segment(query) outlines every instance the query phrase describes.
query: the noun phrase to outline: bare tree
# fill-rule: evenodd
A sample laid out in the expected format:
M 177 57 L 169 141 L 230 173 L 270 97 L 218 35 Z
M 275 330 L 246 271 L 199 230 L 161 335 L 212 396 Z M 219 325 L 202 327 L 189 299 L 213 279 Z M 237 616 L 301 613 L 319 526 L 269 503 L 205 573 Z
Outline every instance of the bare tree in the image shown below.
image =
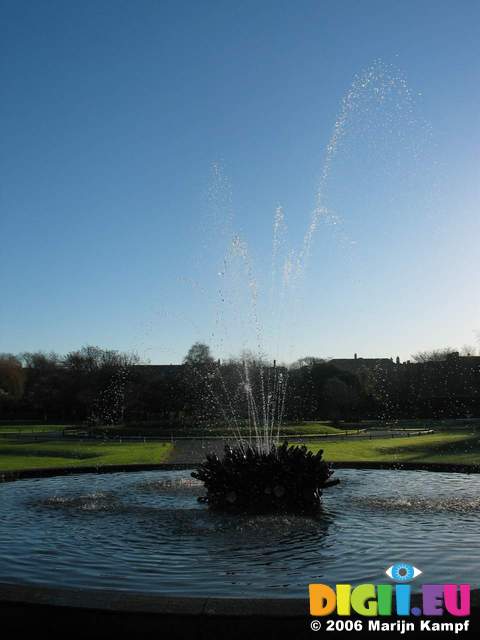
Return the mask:
M 36 351 L 38 352 L 24 352 L 18 357 L 27 369 L 33 369 L 43 371 L 55 368 L 59 365 L 62 360 L 61 356 L 54 352 Z
M 443 361 L 459 353 L 457 350 L 450 347 L 428 351 L 420 351 L 412 355 L 412 360 L 418 363 L 433 362 Z
M 325 363 L 324 359 L 312 356 L 305 356 L 295 361 L 290 365 L 290 369 L 294 370 L 299 369 L 303 367 L 311 367 L 317 364 Z
M 105 369 L 108 370 L 112 369 L 127 368 L 140 363 L 140 359 L 136 353 L 121 352 L 116 350 L 106 350 L 95 346 L 87 345 L 79 350 L 68 353 L 63 359 L 64 366 L 70 369 L 86 372 L 92 372 Z
M 460 355 L 465 357 L 474 356 L 476 355 L 477 351 L 476 347 L 473 345 L 464 344 L 466 345 L 463 345 L 460 351 Z

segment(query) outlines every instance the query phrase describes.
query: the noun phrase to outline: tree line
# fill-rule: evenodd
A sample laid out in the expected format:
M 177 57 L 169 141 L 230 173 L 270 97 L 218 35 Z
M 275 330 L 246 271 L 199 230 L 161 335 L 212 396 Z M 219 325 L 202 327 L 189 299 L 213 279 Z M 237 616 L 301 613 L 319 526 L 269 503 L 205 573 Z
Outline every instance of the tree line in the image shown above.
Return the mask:
M 282 416 L 285 421 L 432 418 L 454 418 L 480 416 L 480 359 L 468 354 L 463 356 L 451 349 L 418 353 L 411 362 L 402 364 L 386 360 L 359 362 L 352 372 L 320 358 L 306 357 L 286 367 L 248 353 L 222 362 L 214 359 L 207 345 L 195 342 L 180 365 L 155 366 L 141 363 L 138 355 L 88 346 L 61 356 L 55 353 L 0 354 L 0 420 L 34 420 L 85 423 L 94 425 L 150 422 L 161 425 L 212 423 L 247 420 L 253 403 L 261 419 L 262 410 L 272 402 L 278 402 L 279 389 L 283 395 Z M 245 400 L 250 393 L 250 404 Z

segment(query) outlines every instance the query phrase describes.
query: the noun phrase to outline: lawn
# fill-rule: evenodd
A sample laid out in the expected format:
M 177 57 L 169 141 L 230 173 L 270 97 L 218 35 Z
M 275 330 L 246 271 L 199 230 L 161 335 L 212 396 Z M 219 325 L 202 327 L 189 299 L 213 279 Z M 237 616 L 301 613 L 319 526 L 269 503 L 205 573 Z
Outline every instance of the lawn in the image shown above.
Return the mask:
M 308 444 L 309 449 L 315 452 L 324 448 L 326 460 L 351 462 L 360 461 L 387 462 L 419 462 L 473 464 L 480 464 L 480 435 L 476 432 L 467 431 L 463 432 L 452 431 L 419 436 L 371 439 L 360 437 L 335 441 L 327 440 L 320 443 Z M 149 442 L 145 443 L 85 442 L 70 442 L 63 440 L 47 442 L 22 443 L 14 440 L 2 439 L 0 443 L 0 471 L 34 468 L 92 466 L 119 464 L 151 464 L 171 461 L 174 446 L 170 443 Z M 200 450 L 198 456 L 203 457 L 204 451 Z
M 58 467 L 93 466 L 121 464 L 147 464 L 167 462 L 174 446 L 169 443 L 96 443 L 85 442 L 65 443 L 61 441 L 23 444 L 12 441 L 0 442 L 0 471 L 40 468 Z
M 309 444 L 308 448 L 315 452 L 323 448 L 325 460 L 350 462 L 356 461 L 393 462 L 418 462 L 472 464 L 480 464 L 480 434 L 473 432 L 462 432 L 454 431 L 418 436 L 391 438 L 343 440 L 339 441 L 327 441 L 317 444 Z
M 133 425 L 106 427 L 98 427 L 94 429 L 98 433 L 105 433 L 111 436 L 127 436 L 170 437 L 171 435 L 181 437 L 219 437 L 230 434 L 233 428 L 225 425 L 217 425 L 207 426 L 203 425 L 191 426 L 179 426 L 167 427 L 160 425 L 154 425 L 150 423 L 141 423 Z M 299 423 L 282 425 L 280 432 L 280 436 L 301 435 L 317 435 L 321 434 L 330 435 L 343 435 L 345 431 L 356 432 L 358 427 L 347 426 L 335 427 L 327 422 L 301 422 Z M 244 426 L 243 431 L 248 436 L 248 428 Z
M 304 423 L 292 424 L 287 424 L 283 425 L 280 431 L 281 435 L 315 435 L 319 434 L 332 435 L 342 435 L 347 431 L 351 433 L 358 431 L 362 427 L 357 427 L 345 426 L 335 427 L 326 422 L 302 422 Z

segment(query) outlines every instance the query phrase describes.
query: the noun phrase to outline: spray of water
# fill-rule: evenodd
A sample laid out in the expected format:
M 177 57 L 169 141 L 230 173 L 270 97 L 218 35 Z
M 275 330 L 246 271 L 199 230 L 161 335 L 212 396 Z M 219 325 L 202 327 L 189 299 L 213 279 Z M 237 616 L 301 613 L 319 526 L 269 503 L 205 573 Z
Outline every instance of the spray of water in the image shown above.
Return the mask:
M 211 369 L 197 371 L 205 388 L 210 411 L 218 416 L 241 447 L 253 447 L 266 452 L 278 443 L 285 412 L 285 402 L 288 385 L 288 370 L 265 358 L 264 337 L 266 331 L 259 304 L 261 290 L 248 244 L 236 227 L 231 183 L 218 162 L 212 165 L 212 179 L 208 195 L 210 206 L 210 229 L 214 229 L 226 248 L 219 267 L 216 308 L 211 336 L 220 352 L 239 334 L 248 336 L 244 343 L 244 351 L 253 342 L 256 348 L 228 366 L 219 362 Z M 413 117 L 413 96 L 402 74 L 392 66 L 377 60 L 355 78 L 342 100 L 340 110 L 326 147 L 315 198 L 315 205 L 298 249 L 287 245 L 286 213 L 281 205 L 276 206 L 273 217 L 269 302 L 267 311 L 269 340 L 279 353 L 282 343 L 284 323 L 295 315 L 297 286 L 306 271 L 315 235 L 320 225 L 325 225 L 334 230 L 336 239 L 345 247 L 353 244 L 346 231 L 343 217 L 332 210 L 328 203 L 328 185 L 338 155 L 350 134 L 358 134 L 355 128 L 360 120 L 363 136 L 374 135 L 378 128 L 378 119 L 374 117 L 373 132 L 367 116 L 386 105 L 393 107 L 383 113 L 384 125 L 392 134 L 402 131 L 397 122 L 400 113 L 404 123 Z M 96 410 L 110 421 L 116 421 L 123 411 L 126 384 L 128 373 L 125 367 L 116 372 L 96 404 Z M 199 281 L 195 278 L 189 284 L 206 299 L 208 295 Z
M 218 162 L 213 167 L 213 179 L 209 194 L 213 221 L 220 236 L 226 240 L 227 247 L 219 273 L 218 303 L 215 321 L 215 337 L 221 341 L 218 345 L 221 351 L 229 339 L 218 338 L 223 332 L 226 337 L 234 324 L 247 323 L 256 347 L 254 353 L 242 358 L 235 364 L 237 385 L 225 382 L 221 364 L 217 365 L 217 385 L 209 378 L 205 383 L 212 400 L 240 446 L 250 446 L 265 452 L 278 442 L 285 411 L 285 401 L 288 384 L 288 369 L 266 359 L 264 353 L 264 327 L 260 317 L 259 300 L 261 290 L 247 242 L 234 227 L 235 219 L 231 185 Z M 391 65 L 377 61 L 355 77 L 344 97 L 327 146 L 316 192 L 315 205 L 301 243 L 297 250 L 286 245 L 286 216 L 282 206 L 277 205 L 273 218 L 270 288 L 270 316 L 269 337 L 279 341 L 281 334 L 279 327 L 286 316 L 293 313 L 295 289 L 306 270 L 315 234 L 322 223 L 335 229 L 338 240 L 344 245 L 354 244 L 346 232 L 343 218 L 328 206 L 327 195 L 329 181 L 339 151 L 359 120 L 365 125 L 361 135 L 372 135 L 375 131 L 368 131 L 368 116 L 388 105 L 391 109 L 384 112 L 384 125 L 391 133 L 400 130 L 397 120 L 400 114 L 404 120 L 413 117 L 413 96 L 402 74 Z M 228 287 L 234 278 L 240 281 L 244 298 L 247 291 L 248 314 L 241 314 L 239 300 L 235 295 L 235 287 Z M 234 323 L 226 321 L 229 316 L 234 318 Z M 377 117 L 373 125 L 377 127 Z

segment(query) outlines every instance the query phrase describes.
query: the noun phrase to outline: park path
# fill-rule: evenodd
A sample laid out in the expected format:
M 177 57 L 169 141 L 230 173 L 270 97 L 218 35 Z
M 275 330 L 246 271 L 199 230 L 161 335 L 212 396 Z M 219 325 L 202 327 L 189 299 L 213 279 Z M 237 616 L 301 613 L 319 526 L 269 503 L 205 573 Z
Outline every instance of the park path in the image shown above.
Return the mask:
M 179 464 L 191 463 L 195 464 L 204 460 L 207 453 L 213 452 L 220 456 L 224 455 L 223 454 L 226 441 L 221 439 L 209 440 L 194 440 L 187 439 L 183 440 L 174 440 L 174 448 L 168 459 L 168 463 Z

